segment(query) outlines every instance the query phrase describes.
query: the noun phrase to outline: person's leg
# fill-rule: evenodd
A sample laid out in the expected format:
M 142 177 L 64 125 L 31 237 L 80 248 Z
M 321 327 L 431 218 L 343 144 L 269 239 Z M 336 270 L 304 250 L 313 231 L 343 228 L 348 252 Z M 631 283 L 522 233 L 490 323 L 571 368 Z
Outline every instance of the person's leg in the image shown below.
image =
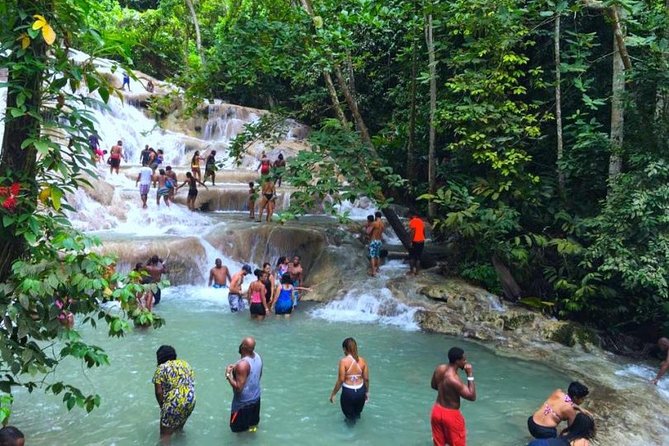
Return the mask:
M 265 208 L 267 204 L 268 201 L 264 195 L 259 206 L 259 214 L 256 220 L 257 221 L 259 222 L 262 221 L 262 216 Z
M 249 210 L 249 218 L 254 219 L 255 217 L 255 201 L 253 200 L 249 200 L 248 204 Z
M 356 416 L 355 417 L 354 402 L 354 395 L 355 391 L 345 387 L 341 387 L 340 406 L 343 413 L 347 420 L 355 420 Z
M 173 432 L 173 430 L 169 428 L 164 426 L 161 423 L 160 428 L 160 441 L 162 445 L 168 445 L 170 444 L 171 436 Z
M 446 446 L 446 437 L 445 433 L 439 405 L 435 404 L 432 409 L 430 421 L 431 425 L 432 437 L 434 446 Z
M 272 199 L 273 200 L 269 200 L 267 206 L 268 207 L 267 212 L 267 216 L 266 220 L 267 222 L 271 222 L 272 217 L 274 209 L 274 200 Z

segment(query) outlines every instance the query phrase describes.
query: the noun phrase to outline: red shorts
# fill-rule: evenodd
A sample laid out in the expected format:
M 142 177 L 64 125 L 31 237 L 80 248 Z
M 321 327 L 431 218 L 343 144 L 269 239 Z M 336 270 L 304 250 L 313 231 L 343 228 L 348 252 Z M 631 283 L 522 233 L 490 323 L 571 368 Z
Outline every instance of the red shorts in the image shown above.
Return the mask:
M 466 431 L 464 418 L 459 409 L 449 409 L 435 403 L 432 410 L 431 417 L 431 422 L 432 434 L 434 446 L 466 446 Z

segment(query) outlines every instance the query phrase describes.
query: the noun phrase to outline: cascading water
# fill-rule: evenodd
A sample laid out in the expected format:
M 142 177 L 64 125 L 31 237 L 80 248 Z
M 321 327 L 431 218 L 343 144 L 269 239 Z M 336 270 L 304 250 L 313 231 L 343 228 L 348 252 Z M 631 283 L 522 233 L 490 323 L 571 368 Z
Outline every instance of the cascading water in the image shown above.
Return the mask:
M 134 254 L 145 260 L 157 248 L 163 249 L 168 267 L 188 257 L 191 271 L 180 284 L 164 290 L 164 300 L 155 310 L 167 319 L 167 326 L 158 331 L 138 331 L 122 339 L 108 339 L 102 331 L 87 330 L 85 336 L 106 348 L 113 364 L 108 368 L 83 372 L 78 365 L 64 364 L 56 371 L 102 395 L 102 406 L 87 417 L 65 411 L 59 399 L 36 392 L 30 395 L 19 392 L 12 422 L 22 427 L 34 445 L 69 444 L 75 437 L 78 444 L 148 445 L 157 443 L 158 419 L 150 380 L 155 364 L 155 348 L 164 343 L 175 345 L 180 357 L 187 359 L 196 370 L 198 404 L 183 436 L 174 440 L 179 445 L 202 445 L 238 442 L 225 427 L 230 395 L 221 376 L 225 364 L 235 360 L 236 346 L 242 336 L 255 335 L 267 364 L 264 378 L 263 419 L 254 444 L 310 444 L 318 437 L 321 444 L 429 444 L 429 408 L 435 396 L 428 383 L 435 363 L 444 362 L 444 351 L 452 344 L 463 345 L 476 369 L 482 399 L 474 404 L 463 404 L 471 444 L 514 446 L 528 442 L 524 421 L 551 389 L 566 385 L 568 378 L 541 364 L 502 358 L 472 343 L 444 336 L 420 333 L 413 317 L 419 308 L 396 300 L 386 283 L 405 274 L 407 266 L 395 260 L 384 265 L 376 279 L 344 274 L 345 296 L 325 304 L 301 303 L 289 322 L 272 316 L 262 324 L 251 323 L 245 315 L 229 313 L 226 290 L 207 288 L 207 278 L 215 259 L 220 257 L 233 275 L 248 259 L 226 256 L 226 246 L 214 247 L 206 233 L 219 225 L 226 230 L 229 222 L 249 224 L 246 215 L 190 212 L 182 205 L 156 207 L 153 190 L 149 197 L 149 210 L 141 210 L 133 176 L 109 175 L 106 166 L 100 166 L 101 183 L 91 191 L 78 190 L 69 200 L 77 210 L 69 215 L 75 227 L 98 235 L 106 246 L 111 246 L 120 254 L 119 270 L 129 269 Z M 167 163 L 182 167 L 189 162 L 189 147 L 225 147 L 243 124 L 257 118 L 261 111 L 214 103 L 198 137 L 162 130 L 138 108 L 112 98 L 108 109 L 93 110 L 105 148 L 123 139 L 130 164 L 138 164 L 138 152 L 146 143 L 165 150 Z M 325 400 L 334 380 L 343 337 L 356 336 L 372 370 L 373 395 L 355 432 L 345 427 L 337 408 Z M 669 399 L 669 379 L 648 391 L 648 381 L 657 371 L 652 366 L 623 365 L 606 358 L 596 364 L 598 377 L 609 376 L 607 385 L 633 395 L 640 414 L 632 426 L 648 426 L 646 419 L 656 412 L 656 398 Z M 236 173 L 222 173 L 219 188 L 246 187 L 240 175 L 251 173 L 258 166 L 251 156 Z M 257 241 L 246 248 L 250 258 L 272 260 L 283 252 L 275 247 L 263 247 Z M 361 221 L 377 209 L 365 200 L 339 208 Z M 656 431 L 634 444 L 668 445 Z M 576 353 L 567 360 L 585 363 L 594 370 L 590 356 Z M 114 62 L 97 60 L 98 69 L 112 76 Z M 482 296 L 496 312 L 505 310 L 494 296 Z M 623 431 L 614 443 L 624 445 L 630 437 Z M 174 241 L 188 240 L 175 251 L 169 251 Z M 400 244 L 392 233 L 386 233 L 386 242 Z M 290 131 L 295 139 L 302 131 L 297 125 Z M 3 109 L 4 92 L 0 91 L 0 114 Z M 254 279 L 250 274 L 245 280 L 245 288 Z M 283 229 L 276 224 L 270 231 Z

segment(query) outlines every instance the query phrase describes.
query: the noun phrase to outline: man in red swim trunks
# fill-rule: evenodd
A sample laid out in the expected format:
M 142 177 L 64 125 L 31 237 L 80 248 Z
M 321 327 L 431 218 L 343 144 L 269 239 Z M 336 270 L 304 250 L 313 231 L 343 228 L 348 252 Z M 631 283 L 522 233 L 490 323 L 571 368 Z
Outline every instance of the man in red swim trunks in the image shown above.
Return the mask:
M 454 346 L 448 351 L 449 364 L 442 364 L 436 367 L 431 382 L 431 387 L 439 392 L 431 413 L 431 425 L 434 446 L 466 446 L 466 432 L 464 418 L 459 410 L 461 397 L 474 402 L 476 398 L 476 391 L 473 374 L 472 365 L 467 363 L 463 349 Z M 467 375 L 467 385 L 463 384 L 458 375 L 458 369 L 463 369 Z

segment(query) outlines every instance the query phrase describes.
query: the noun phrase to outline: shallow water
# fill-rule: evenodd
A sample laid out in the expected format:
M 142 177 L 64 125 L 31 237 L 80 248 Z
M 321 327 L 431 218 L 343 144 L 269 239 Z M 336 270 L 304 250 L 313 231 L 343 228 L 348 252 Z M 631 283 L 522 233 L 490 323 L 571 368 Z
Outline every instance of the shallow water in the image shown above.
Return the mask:
M 436 334 L 427 334 L 378 323 L 357 323 L 328 320 L 328 306 L 301 305 L 291 319 L 270 318 L 261 323 L 251 321 L 247 314 L 230 314 L 223 291 L 191 286 L 167 289 L 157 311 L 169 321 L 161 330 L 136 331 L 122 339 L 108 339 L 104 330 L 86 330 L 86 335 L 91 342 L 104 346 L 111 358 L 111 366 L 95 370 L 83 370 L 78 363 L 63 364 L 57 374 L 79 384 L 84 390 L 101 394 L 103 404 L 89 415 L 78 408 L 68 413 L 59 398 L 39 392 L 18 395 L 12 422 L 26 432 L 29 445 L 157 445 L 159 410 L 154 398 L 151 379 L 155 366 L 155 350 L 162 344 L 173 344 L 179 357 L 190 363 L 196 374 L 197 407 L 186 425 L 185 433 L 175 438 L 174 445 L 213 445 L 229 443 L 263 445 L 294 444 L 431 445 L 429 414 L 436 394 L 430 387 L 431 374 L 437 364 L 444 361 L 447 350 L 454 345 L 462 346 L 474 368 L 479 399 L 474 403 L 463 401 L 462 410 L 466 418 L 470 445 L 526 445 L 526 418 L 554 388 L 567 385 L 568 379 L 539 364 L 503 358 L 476 344 Z M 238 359 L 237 348 L 242 336 L 256 336 L 257 348 L 265 363 L 260 427 L 255 434 L 232 434 L 227 426 L 232 393 L 223 376 L 225 365 Z M 371 395 L 360 422 L 352 429 L 345 424 L 338 404 L 329 404 L 328 397 L 336 377 L 336 367 L 341 354 L 341 342 L 347 335 L 358 339 L 360 353 L 369 362 Z

